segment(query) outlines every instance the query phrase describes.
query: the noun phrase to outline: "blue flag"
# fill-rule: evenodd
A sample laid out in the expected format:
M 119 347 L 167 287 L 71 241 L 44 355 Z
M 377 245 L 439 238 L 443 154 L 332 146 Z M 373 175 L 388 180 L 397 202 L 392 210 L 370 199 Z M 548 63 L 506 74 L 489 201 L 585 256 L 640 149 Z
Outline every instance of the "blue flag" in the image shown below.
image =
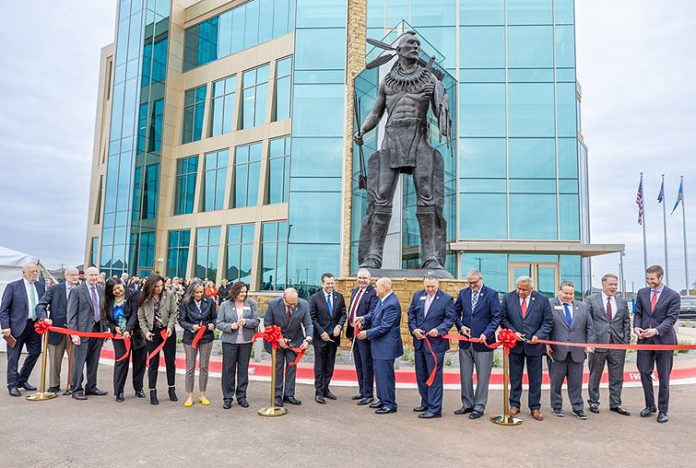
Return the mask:
M 657 200 L 660 203 L 662 203 L 664 199 L 664 181 L 663 179 L 661 187 Z
M 683 179 L 680 184 L 676 202 L 672 211 L 672 213 L 675 211 L 681 201 L 683 204 Z

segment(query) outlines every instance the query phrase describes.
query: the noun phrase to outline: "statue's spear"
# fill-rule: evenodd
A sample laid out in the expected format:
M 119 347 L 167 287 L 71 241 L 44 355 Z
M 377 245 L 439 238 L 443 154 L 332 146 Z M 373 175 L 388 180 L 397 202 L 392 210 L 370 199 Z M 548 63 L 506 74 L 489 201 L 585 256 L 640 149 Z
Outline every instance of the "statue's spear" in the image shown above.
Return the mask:
M 367 190 L 367 177 L 365 167 L 363 145 L 358 145 L 359 149 L 360 171 L 358 183 L 359 189 Z M 360 134 L 360 126 L 362 122 L 360 115 L 360 108 L 361 100 L 357 96 L 357 92 L 355 92 L 354 97 L 354 109 L 357 122 L 358 130 L 358 134 Z

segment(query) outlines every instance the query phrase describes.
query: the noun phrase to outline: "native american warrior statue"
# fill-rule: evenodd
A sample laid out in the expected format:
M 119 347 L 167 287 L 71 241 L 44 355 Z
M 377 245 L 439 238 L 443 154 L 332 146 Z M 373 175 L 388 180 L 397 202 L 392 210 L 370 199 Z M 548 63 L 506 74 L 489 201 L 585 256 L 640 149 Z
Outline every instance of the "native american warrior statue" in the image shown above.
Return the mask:
M 376 127 L 386 111 L 387 115 L 386 127 L 381 149 L 369 158 L 367 172 L 367 211 L 361 226 L 358 255 L 360 267 L 378 269 L 382 266 L 384 245 L 392 213 L 392 201 L 400 174 L 412 174 L 417 198 L 416 214 L 420 227 L 422 269 L 443 269 L 446 247 L 446 221 L 442 215 L 444 200 L 444 172 L 442 155 L 429 144 L 427 115 L 430 107 L 437 118 L 440 136 L 448 139 L 451 133 L 451 120 L 447 97 L 444 87 L 431 67 L 432 61 L 427 64 L 419 59 L 420 43 L 415 32 L 410 31 L 401 35 L 396 48 L 378 41 L 368 40 L 371 44 L 397 51 L 398 60 L 380 84 L 376 101 L 373 108 L 354 137 L 355 144 L 363 145 L 363 136 Z M 383 55 L 367 66 L 371 68 L 387 62 L 396 55 Z

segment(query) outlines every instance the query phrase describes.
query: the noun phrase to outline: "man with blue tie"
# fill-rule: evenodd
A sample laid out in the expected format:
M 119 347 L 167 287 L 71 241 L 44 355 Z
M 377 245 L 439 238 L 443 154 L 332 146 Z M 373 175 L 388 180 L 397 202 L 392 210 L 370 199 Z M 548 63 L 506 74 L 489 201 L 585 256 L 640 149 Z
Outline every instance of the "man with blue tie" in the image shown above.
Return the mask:
M 663 283 L 664 272 L 661 266 L 654 265 L 647 268 L 646 273 L 646 281 L 649 287 L 640 289 L 637 294 L 633 324 L 635 332 L 638 338 L 638 344 L 654 344 L 677 345 L 677 338 L 674 326 L 678 319 L 681 305 L 680 295 L 675 291 L 667 287 Z M 673 351 L 637 351 L 637 366 L 641 376 L 641 382 L 643 387 L 646 406 L 640 413 L 640 417 L 648 417 L 658 411 L 657 423 L 664 423 L 668 421 L 669 390 L 669 380 L 673 362 Z M 656 366 L 659 382 L 658 404 L 656 409 L 654 395 L 652 373 Z
M 443 385 L 443 368 L 444 356 L 449 347 L 449 341 L 441 337 L 447 333 L 454 323 L 455 318 L 453 298 L 448 294 L 439 290 L 439 280 L 431 271 L 424 279 L 424 289 L 414 294 L 408 310 L 408 321 L 409 329 L 414 338 L 413 343 L 415 355 L 415 366 L 418 389 L 421 397 L 420 405 L 414 409 L 422 419 L 439 418 L 442 413 Z M 428 379 L 436 366 L 436 371 L 434 380 L 431 386 L 427 386 Z M 426 338 L 430 343 L 431 347 L 437 358 L 436 364 L 430 350 L 425 342 Z
M 509 356 L 510 370 L 510 383 L 511 387 L 509 401 L 511 415 L 516 415 L 520 413 L 522 386 L 522 378 L 526 360 L 529 385 L 528 396 L 528 404 L 533 418 L 539 421 L 544 421 L 540 410 L 541 404 L 542 358 L 545 350 L 543 345 L 536 342 L 540 339 L 547 339 L 552 330 L 554 322 L 549 300 L 542 294 L 533 290 L 534 285 L 533 278 L 526 276 L 522 276 L 516 279 L 516 289 L 507 293 L 504 297 L 501 304 L 502 316 L 502 327 L 513 330 L 517 336 L 518 342 L 516 346 L 512 348 Z
M 9 341 L 16 340 L 14 346 L 7 345 L 7 385 L 10 396 L 20 397 L 19 387 L 29 391 L 33 391 L 37 388 L 28 383 L 28 379 L 41 352 L 41 339 L 39 334 L 35 332 L 34 326 L 37 319 L 36 308 L 40 298 L 45 293 L 45 286 L 39 280 L 39 267 L 34 264 L 26 264 L 22 270 L 22 279 L 9 283 L 4 291 L 0 307 L 0 324 L 3 336 Z M 18 366 L 21 350 L 26 345 L 27 355 L 19 373 Z
M 374 310 L 366 315 L 355 319 L 356 326 L 363 328 L 356 337 L 361 340 L 370 340 L 373 359 L 373 366 L 376 380 L 378 399 L 382 405 L 375 413 L 380 414 L 396 413 L 397 409 L 395 393 L 395 380 L 394 365 L 395 359 L 403 355 L 403 346 L 400 332 L 401 312 L 401 307 L 398 300 L 392 290 L 392 281 L 388 278 L 380 278 L 376 283 L 376 289 L 377 295 L 380 299 Z
M 464 341 L 459 341 L 459 358 L 462 408 L 456 410 L 454 414 L 461 414 L 470 413 L 469 419 L 477 419 L 483 416 L 487 402 L 489 381 L 493 362 L 493 349 L 485 345 L 497 342 L 495 334 L 502 319 L 502 315 L 497 291 L 487 287 L 483 284 L 483 277 L 480 271 L 473 269 L 467 273 L 468 288 L 461 289 L 455 303 L 455 326 L 466 336 L 480 338 L 485 343 L 472 343 Z M 476 370 L 477 379 L 476 394 L 473 389 L 473 376 L 474 366 Z

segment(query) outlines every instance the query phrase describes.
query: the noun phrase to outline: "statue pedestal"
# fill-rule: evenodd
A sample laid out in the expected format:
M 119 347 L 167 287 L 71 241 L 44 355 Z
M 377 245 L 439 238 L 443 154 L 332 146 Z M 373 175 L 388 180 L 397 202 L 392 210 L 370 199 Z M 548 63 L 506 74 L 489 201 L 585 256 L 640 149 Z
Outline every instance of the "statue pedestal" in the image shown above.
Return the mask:
M 449 271 L 442 269 L 373 269 L 367 268 L 373 278 L 387 277 L 393 280 L 397 278 L 415 278 L 421 280 L 428 274 L 431 273 L 440 279 L 453 279 L 453 277 Z
M 397 272 L 397 276 L 385 275 L 377 276 L 373 276 L 372 281 L 373 286 L 378 278 L 388 276 L 392 281 L 393 291 L 400 303 L 402 311 L 401 320 L 401 335 L 404 346 L 412 349 L 412 337 L 408 328 L 408 316 L 407 312 L 414 293 L 423 289 L 423 277 L 428 270 L 374 270 L 381 273 L 392 271 Z M 335 289 L 339 292 L 344 295 L 348 312 L 350 309 L 350 301 L 352 289 L 357 286 L 357 278 L 353 277 L 341 277 L 336 280 Z M 461 289 L 468 287 L 467 281 L 455 279 L 440 279 L 439 284 L 440 290 L 446 292 L 455 299 Z M 346 339 L 344 335 L 341 341 L 341 349 L 351 349 L 351 340 Z M 421 272 L 420 276 L 416 277 L 404 277 L 402 273 L 410 271 Z

